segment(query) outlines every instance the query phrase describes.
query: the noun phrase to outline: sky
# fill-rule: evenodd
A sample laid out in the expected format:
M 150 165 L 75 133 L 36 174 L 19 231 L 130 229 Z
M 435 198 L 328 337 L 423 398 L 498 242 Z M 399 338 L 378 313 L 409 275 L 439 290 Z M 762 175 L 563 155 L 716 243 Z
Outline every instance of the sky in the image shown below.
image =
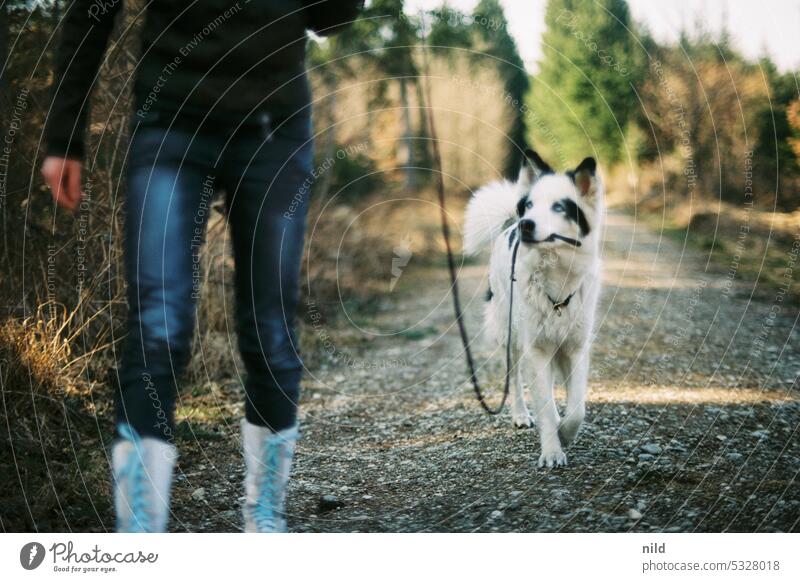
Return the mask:
M 753 60 L 767 52 L 781 71 L 800 70 L 800 0 L 627 0 L 635 20 L 646 25 L 658 42 L 669 42 L 677 40 L 680 29 L 685 26 L 691 30 L 699 18 L 710 31 L 718 31 L 725 19 L 736 47 L 747 57 Z M 544 10 L 547 0 L 501 0 L 509 22 L 509 28 L 516 41 L 527 68 L 534 73 L 541 53 L 541 35 L 544 29 Z M 441 6 L 443 0 L 406 0 L 407 12 L 417 12 L 420 8 L 429 9 Z M 477 5 L 477 0 L 447 0 L 450 6 L 469 13 Z

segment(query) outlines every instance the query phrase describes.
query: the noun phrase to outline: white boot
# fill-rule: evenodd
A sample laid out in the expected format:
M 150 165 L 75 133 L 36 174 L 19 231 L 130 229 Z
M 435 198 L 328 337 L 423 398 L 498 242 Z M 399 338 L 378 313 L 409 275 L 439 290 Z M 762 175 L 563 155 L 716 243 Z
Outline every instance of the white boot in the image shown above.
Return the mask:
M 166 531 L 169 514 L 169 500 L 173 469 L 177 458 L 177 451 L 174 446 L 162 440 L 148 437 L 142 439 L 133 428 L 126 424 L 121 424 L 117 427 L 121 438 L 113 445 L 112 456 L 117 532 L 125 533 L 136 532 L 145 532 L 149 533 Z
M 286 532 L 285 506 L 286 490 L 289 477 L 295 445 L 299 432 L 297 425 L 276 433 L 271 432 L 268 428 L 255 425 L 243 418 L 242 423 L 243 446 L 246 464 L 246 473 L 245 482 L 246 496 L 243 511 L 246 532 Z

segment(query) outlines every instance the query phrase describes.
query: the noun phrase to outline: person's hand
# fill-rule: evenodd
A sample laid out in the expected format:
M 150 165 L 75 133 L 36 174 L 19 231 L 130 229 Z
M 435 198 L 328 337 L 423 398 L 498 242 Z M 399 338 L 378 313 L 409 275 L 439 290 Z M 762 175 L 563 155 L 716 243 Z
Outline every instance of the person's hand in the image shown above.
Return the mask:
M 48 156 L 43 161 L 41 173 L 51 190 L 53 198 L 58 205 L 73 213 L 78 207 L 82 198 L 81 185 L 81 178 L 82 164 L 80 160 L 69 159 L 52 156 Z

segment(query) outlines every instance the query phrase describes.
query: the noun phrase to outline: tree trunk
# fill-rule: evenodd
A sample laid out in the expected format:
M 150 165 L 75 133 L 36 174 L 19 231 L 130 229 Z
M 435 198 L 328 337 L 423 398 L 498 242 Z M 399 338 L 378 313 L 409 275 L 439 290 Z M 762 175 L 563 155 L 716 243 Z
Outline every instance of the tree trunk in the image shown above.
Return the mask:
M 417 166 L 427 168 L 431 167 L 431 147 L 428 130 L 428 111 L 425 106 L 426 102 L 423 84 L 418 79 L 415 83 L 417 108 L 419 113 L 417 122 L 418 126 L 416 134 L 417 138 L 415 153 L 416 151 L 415 161 Z M 429 179 L 426 174 L 423 179 Z M 420 177 L 418 172 L 417 177 Z
M 336 138 L 336 124 L 337 94 L 336 90 L 326 91 L 326 99 L 318 103 L 317 110 L 324 109 L 320 117 L 323 121 L 320 125 L 325 127 L 325 144 L 321 154 L 321 159 L 324 160 L 334 157 L 337 145 Z M 323 173 L 321 177 L 320 182 L 317 186 L 317 191 L 321 200 L 327 200 L 332 180 L 333 169 Z M 331 79 L 330 85 L 335 87 L 335 79 Z M 325 87 L 330 86 L 326 80 Z
M 401 139 L 405 153 L 404 157 L 405 173 L 405 184 L 406 188 L 413 189 L 417 188 L 417 172 L 415 167 L 414 144 L 414 138 L 409 105 L 407 81 L 406 77 L 400 77 L 400 95 L 403 120 L 403 133 Z

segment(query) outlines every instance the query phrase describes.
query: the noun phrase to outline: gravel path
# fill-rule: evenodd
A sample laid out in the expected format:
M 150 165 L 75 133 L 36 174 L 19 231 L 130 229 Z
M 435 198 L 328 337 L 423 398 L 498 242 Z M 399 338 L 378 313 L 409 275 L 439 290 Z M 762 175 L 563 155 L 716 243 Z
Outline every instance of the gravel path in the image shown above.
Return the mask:
M 302 417 L 303 433 L 289 496 L 290 530 L 294 531 L 800 531 L 800 440 L 797 433 L 800 409 L 797 313 L 774 291 L 753 293 L 753 287 L 731 282 L 727 272 L 710 272 L 702 255 L 683 251 L 681 242 L 667 240 L 624 215 L 610 215 L 604 252 L 606 273 L 593 359 L 586 425 L 569 451 L 567 468 L 537 470 L 538 438 L 536 431 L 513 429 L 508 413 L 492 418 L 481 412 L 466 381 L 462 351 L 453 319 L 445 267 L 411 263 L 375 314 L 311 332 L 339 356 L 337 361 L 314 362 L 305 386 Z M 242 469 L 236 424 L 223 422 L 222 432 L 196 430 L 183 442 L 172 528 L 181 531 L 233 531 L 239 529 Z M 459 278 L 470 315 L 470 332 L 477 336 L 485 286 L 485 265 L 477 263 L 463 267 Z M 486 383 L 500 384 L 503 358 L 485 345 L 479 354 Z M 240 404 L 221 405 L 224 419 L 236 418 Z

